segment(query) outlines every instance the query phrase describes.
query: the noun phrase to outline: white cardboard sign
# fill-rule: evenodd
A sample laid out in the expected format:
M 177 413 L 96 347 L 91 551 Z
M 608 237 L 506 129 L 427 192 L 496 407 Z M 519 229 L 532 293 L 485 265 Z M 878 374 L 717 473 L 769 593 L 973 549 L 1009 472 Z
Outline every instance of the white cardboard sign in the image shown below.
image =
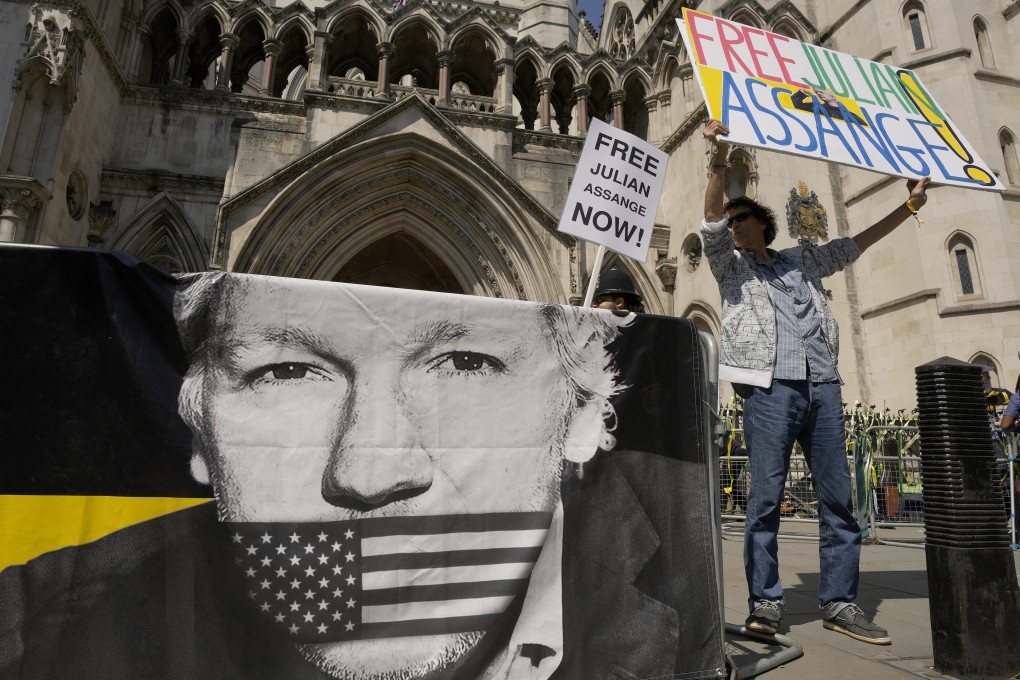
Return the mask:
M 1006 189 L 913 71 L 830 50 L 684 7 L 682 20 L 676 19 L 710 115 L 729 127 L 728 142 L 821 159 L 902 177 L 917 178 L 930 175 L 935 183 L 997 191 Z
M 636 136 L 593 118 L 558 228 L 562 232 L 600 245 L 626 256 L 643 261 L 648 251 L 658 204 L 662 191 L 668 157 L 664 152 Z

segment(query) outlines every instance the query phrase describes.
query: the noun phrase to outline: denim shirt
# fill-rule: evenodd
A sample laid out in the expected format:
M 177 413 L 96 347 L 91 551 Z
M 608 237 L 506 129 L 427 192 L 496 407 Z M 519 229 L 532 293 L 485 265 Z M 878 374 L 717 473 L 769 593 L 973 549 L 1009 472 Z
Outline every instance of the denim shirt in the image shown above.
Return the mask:
M 803 272 L 796 267 L 796 262 L 783 253 L 769 250 L 773 260 L 771 265 L 764 263 L 752 254 L 759 271 L 769 286 L 769 294 L 776 312 L 777 330 L 776 363 L 772 379 L 789 380 L 804 380 L 810 378 L 814 382 L 829 382 L 838 380 L 834 359 L 823 335 L 820 315 L 814 302 Z
M 718 283 L 722 300 L 722 309 L 719 378 L 730 382 L 769 387 L 772 382 L 778 353 L 776 312 L 765 281 L 752 256 L 736 248 L 727 227 L 728 218 L 713 223 L 702 222 L 701 229 L 705 256 Z M 853 238 L 837 238 L 825 244 L 810 248 L 801 246 L 785 249 L 780 253 L 789 257 L 809 285 L 815 308 L 821 319 L 822 336 L 835 363 L 839 353 L 838 325 L 828 305 L 821 279 L 839 271 L 859 257 L 860 250 Z

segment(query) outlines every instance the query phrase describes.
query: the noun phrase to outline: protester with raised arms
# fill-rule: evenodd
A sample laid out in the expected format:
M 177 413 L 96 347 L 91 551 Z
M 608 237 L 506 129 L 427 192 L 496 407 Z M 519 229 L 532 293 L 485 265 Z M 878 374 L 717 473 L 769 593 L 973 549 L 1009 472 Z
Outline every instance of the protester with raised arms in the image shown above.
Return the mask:
M 769 248 L 778 229 L 771 209 L 746 196 L 733 198 L 724 204 L 726 158 L 731 145 L 719 138 L 730 130 L 718 120 L 709 120 L 702 133 L 717 148 L 705 197 L 702 231 L 705 252 L 722 295 L 722 332 L 719 378 L 730 381 L 744 401 L 744 434 L 749 450 L 752 479 L 745 526 L 745 568 L 749 591 L 748 629 L 767 634 L 778 632 L 784 609 L 783 591 L 779 576 L 777 538 L 784 485 L 794 442 L 799 442 L 810 465 L 819 499 L 820 563 L 819 599 L 825 627 L 873 644 L 890 644 L 888 632 L 870 621 L 856 604 L 861 537 L 852 506 L 850 477 L 846 462 L 841 390 L 838 370 L 838 325 L 828 306 L 822 279 L 843 269 L 924 205 L 930 178 L 908 181 L 909 198 L 885 217 L 853 238 L 840 238 L 816 247 L 800 246 L 779 251 Z

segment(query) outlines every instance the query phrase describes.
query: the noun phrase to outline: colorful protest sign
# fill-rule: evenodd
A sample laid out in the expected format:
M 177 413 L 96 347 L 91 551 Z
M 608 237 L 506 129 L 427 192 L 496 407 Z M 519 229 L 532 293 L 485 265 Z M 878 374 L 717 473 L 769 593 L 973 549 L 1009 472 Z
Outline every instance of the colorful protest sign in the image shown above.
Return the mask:
M 826 160 L 908 178 L 931 176 L 935 183 L 998 191 L 1005 189 L 913 71 L 856 57 L 685 8 L 678 23 L 711 117 L 721 121 L 730 128 L 729 142 Z
M 609 249 L 637 260 L 644 260 L 649 247 L 657 206 L 661 195 L 668 156 L 659 149 L 635 136 L 598 120 L 592 120 L 558 229 L 562 232 L 605 246 Z

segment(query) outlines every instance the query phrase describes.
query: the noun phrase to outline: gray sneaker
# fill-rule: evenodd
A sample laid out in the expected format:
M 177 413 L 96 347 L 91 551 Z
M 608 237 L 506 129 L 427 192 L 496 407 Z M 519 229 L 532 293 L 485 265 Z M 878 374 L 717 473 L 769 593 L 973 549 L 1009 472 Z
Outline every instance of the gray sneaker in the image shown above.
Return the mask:
M 783 617 L 782 601 L 758 600 L 753 603 L 752 612 L 745 622 L 745 626 L 748 630 L 764 634 L 772 635 L 777 632 Z
M 891 644 L 891 638 L 886 630 L 868 620 L 861 608 L 855 604 L 851 603 L 845 607 L 834 617 L 823 620 L 824 627 L 847 635 L 855 639 L 873 644 L 884 645 Z

